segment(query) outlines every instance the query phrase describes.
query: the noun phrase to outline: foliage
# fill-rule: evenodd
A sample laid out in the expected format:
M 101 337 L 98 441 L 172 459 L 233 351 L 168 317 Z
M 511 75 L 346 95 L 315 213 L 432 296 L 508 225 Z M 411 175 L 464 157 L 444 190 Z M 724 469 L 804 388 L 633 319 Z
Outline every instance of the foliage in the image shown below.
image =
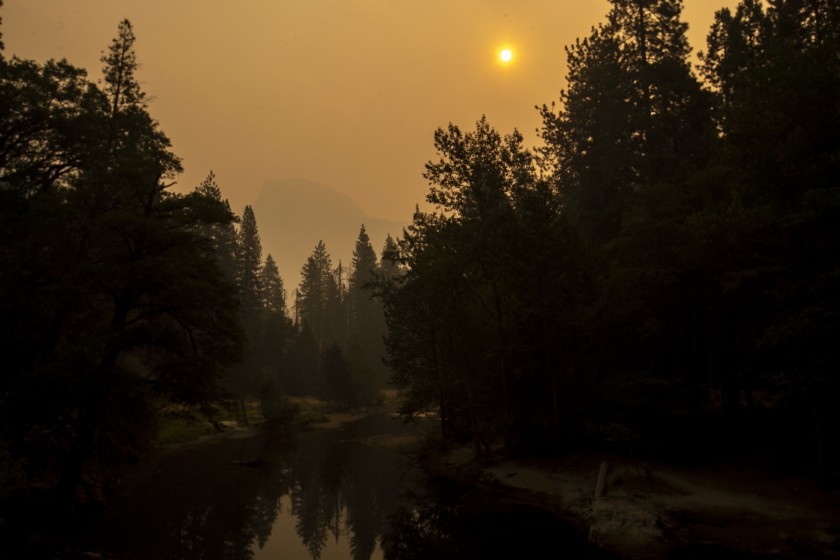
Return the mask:
M 387 376 L 381 358 L 384 353 L 383 337 L 385 328 L 381 303 L 373 299 L 370 290 L 379 265 L 363 224 L 354 249 L 352 263 L 348 276 L 340 262 L 335 269 L 323 242 L 319 242 L 301 270 L 301 281 L 296 294 L 295 310 L 296 330 L 289 350 L 282 359 L 280 385 L 293 394 L 315 394 L 349 408 L 375 401 L 378 397 L 377 389 L 383 385 Z
M 4 131 L 0 169 L 2 232 L 0 287 L 2 350 L 6 359 L 0 387 L 0 410 L 5 421 L 2 436 L 16 457 L 23 458 L 29 485 L 55 487 L 62 501 L 72 500 L 81 481 L 97 472 L 106 472 L 125 462 L 149 440 L 150 415 L 159 402 L 189 403 L 211 411 L 219 396 L 217 381 L 223 367 L 237 359 L 240 343 L 235 297 L 217 262 L 211 245 L 200 231 L 234 219 L 221 202 L 199 189 L 185 196 L 168 192 L 171 179 L 181 170 L 178 158 L 169 150 L 169 141 L 148 113 L 135 75 L 134 36 L 130 23 L 124 20 L 103 59 L 105 80 L 102 88 L 88 81 L 84 73 L 63 61 L 40 64 L 13 58 L 0 60 L 1 127 Z
M 1 500 L 45 486 L 69 504 L 83 484 L 131 461 L 149 440 L 156 411 L 171 404 L 193 407 L 212 421 L 227 390 L 239 398 L 241 421 L 248 421 L 246 400 L 259 401 L 264 417 L 279 417 L 296 408 L 286 395 L 317 394 L 348 409 L 372 401 L 388 375 L 401 392 L 404 416 L 438 410 L 445 440 L 471 441 L 479 453 L 501 440 L 509 453 L 562 453 L 575 445 L 618 445 L 631 452 L 695 453 L 739 448 L 793 457 L 829 482 L 840 464 L 837 364 L 840 190 L 840 7 L 830 0 L 742 0 L 735 9 L 718 11 L 697 74 L 693 73 L 680 0 L 612 0 L 605 20 L 568 48 L 568 84 L 556 103 L 542 106 L 541 148 L 528 150 L 519 131 L 501 136 L 483 116 L 469 132 L 453 124 L 435 131 L 436 158 L 425 165 L 430 211 L 417 210 L 400 239 L 388 238 L 378 259 L 362 224 L 349 270 L 333 261 L 321 241 L 302 267 L 299 287 L 289 303 L 273 256 L 263 256 L 255 212 L 246 205 L 241 219 L 233 214 L 212 173 L 188 195 L 170 192 L 182 165 L 149 110 L 139 81 L 133 27 L 125 20 L 102 58 L 104 79 L 100 85 L 66 61 L 32 62 L 0 55 L 0 347 L 5 363 L 0 382 Z
M 199 412 L 186 411 L 179 414 L 168 413 L 166 412 L 162 413 L 158 420 L 157 442 L 164 445 L 169 444 L 177 444 L 192 441 L 202 436 L 214 433 L 215 429 L 213 423 Z
M 342 350 L 337 344 L 333 344 L 324 350 L 321 360 L 321 373 L 324 385 L 322 392 L 327 401 L 342 405 L 349 409 L 358 404 L 359 390 L 358 384 L 354 381 L 350 363 L 344 356 Z
M 300 321 L 304 328 L 309 328 L 315 337 L 317 347 L 320 352 L 330 344 L 337 341 L 338 333 L 333 328 L 336 318 L 334 314 L 328 312 L 339 304 L 338 299 L 339 291 L 337 279 L 333 275 L 332 262 L 323 242 L 319 241 L 301 271 L 301 281 L 299 291 L 300 302 L 297 307 Z
M 359 382 L 366 387 L 368 392 L 376 388 L 381 388 L 387 382 L 388 372 L 381 358 L 385 355 L 384 340 L 386 328 L 381 300 L 376 299 L 371 291 L 375 277 L 380 271 L 376 255 L 363 224 L 354 248 L 347 293 L 348 322 L 347 327 L 347 352 L 356 372 Z
M 577 444 L 597 445 L 624 438 L 624 451 L 707 455 L 737 448 L 803 458 L 801 466 L 828 479 L 840 463 L 840 418 L 830 404 L 838 397 L 837 359 L 829 344 L 838 334 L 838 202 L 840 18 L 835 2 L 743 0 L 733 12 L 721 9 L 711 30 L 698 77 L 692 71 L 679 0 L 613 0 L 605 21 L 568 48 L 568 86 L 557 104 L 541 106 L 543 146 L 531 154 L 516 133 L 503 138 L 482 118 L 468 134 L 453 125 L 434 134 L 440 159 L 425 166 L 433 212 L 419 212 L 388 255 L 389 268 L 378 276 L 375 289 L 384 302 L 388 325 L 387 350 L 394 383 L 403 390 L 402 412 L 407 415 L 438 409 L 445 439 L 471 439 L 479 452 L 500 438 L 509 452 L 561 452 Z

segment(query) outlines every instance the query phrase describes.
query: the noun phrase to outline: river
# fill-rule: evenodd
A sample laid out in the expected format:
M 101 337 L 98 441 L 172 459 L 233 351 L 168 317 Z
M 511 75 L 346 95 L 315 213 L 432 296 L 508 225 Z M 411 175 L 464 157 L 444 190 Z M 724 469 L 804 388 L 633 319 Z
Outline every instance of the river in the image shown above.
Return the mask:
M 393 446 L 425 428 L 406 424 L 386 413 L 378 413 L 333 429 L 294 434 L 269 432 L 240 438 L 223 438 L 162 453 L 124 486 L 123 497 L 110 504 L 95 533 L 103 557 L 128 560 L 245 559 L 332 559 L 538 557 L 545 548 L 562 549 L 576 557 L 602 557 L 584 539 L 547 512 L 506 504 L 485 492 L 472 492 L 470 485 L 425 481 L 406 453 Z

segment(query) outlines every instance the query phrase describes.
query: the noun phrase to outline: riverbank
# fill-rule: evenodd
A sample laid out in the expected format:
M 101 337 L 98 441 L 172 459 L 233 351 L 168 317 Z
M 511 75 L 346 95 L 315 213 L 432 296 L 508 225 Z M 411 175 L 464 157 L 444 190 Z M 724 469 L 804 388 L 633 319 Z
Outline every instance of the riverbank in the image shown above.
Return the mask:
M 349 410 L 337 409 L 314 397 L 290 397 L 289 401 L 295 408 L 295 413 L 288 418 L 295 431 L 319 430 L 339 428 L 342 424 L 364 418 L 371 415 L 394 410 L 397 397 L 395 389 L 384 389 L 382 393 L 382 404 L 371 405 Z M 267 427 L 265 421 L 259 413 L 258 405 L 252 402 L 251 423 L 244 425 L 232 419 L 219 422 L 223 430 L 204 429 L 183 430 L 184 436 L 176 438 L 162 438 L 156 446 L 160 450 L 169 451 L 199 445 L 213 441 L 227 439 L 242 439 L 255 436 Z M 210 426 L 209 422 L 205 421 L 206 425 Z
M 840 558 L 840 495 L 821 493 L 814 482 L 803 478 L 781 477 L 756 464 L 745 462 L 692 467 L 632 461 L 624 457 L 592 454 L 572 456 L 560 461 L 517 461 L 500 458 L 477 461 L 471 447 L 455 447 L 439 453 L 424 454 L 423 466 L 432 473 L 477 483 L 507 504 L 537 507 L 572 523 L 580 532 L 603 549 L 624 558 L 679 559 L 712 558 L 785 558 L 789 559 Z M 324 420 L 307 424 L 305 432 L 348 431 L 335 441 L 354 441 L 400 453 L 418 448 L 426 436 L 421 432 L 393 434 L 382 431 L 350 432 L 349 423 L 388 413 L 394 422 L 402 422 L 388 405 L 347 412 L 329 412 Z M 167 449 L 203 444 L 213 439 L 247 439 L 257 434 L 259 426 L 239 427 Z
M 333 558 L 368 557 L 381 560 L 381 551 L 373 554 L 387 525 L 387 516 L 399 508 L 414 479 L 405 476 L 403 456 L 377 444 L 385 437 L 409 436 L 416 428 L 404 425 L 389 412 L 367 411 L 336 415 L 330 423 L 320 421 L 302 432 L 295 426 L 268 424 L 224 433 L 221 437 L 158 451 L 120 485 L 119 492 L 86 533 L 69 550 L 95 553 L 100 558 L 128 560 L 182 560 L 186 558 L 250 558 L 262 560 L 279 557 L 304 560 L 314 557 Z M 351 416 L 361 418 L 340 423 Z M 323 428 L 335 422 L 336 428 Z
M 733 463 L 700 467 L 684 467 L 630 461 L 622 457 L 589 455 L 571 457 L 561 461 L 522 461 L 504 460 L 476 462 L 471 447 L 458 447 L 434 458 L 430 469 L 458 477 L 467 473 L 483 485 L 506 490 L 512 499 L 539 504 L 574 523 L 602 548 L 626 558 L 664 559 L 701 558 L 786 558 L 791 559 L 840 558 L 840 495 L 821 492 L 813 481 L 802 478 L 776 476 L 755 465 Z
M 781 477 L 753 463 L 735 463 L 690 467 L 632 461 L 620 456 L 596 455 L 577 455 L 558 461 L 475 460 L 472 448 L 464 445 L 428 457 L 424 467 L 435 474 L 473 480 L 506 496 L 510 502 L 527 503 L 550 511 L 572 523 L 601 548 L 627 558 L 677 559 L 714 557 L 735 558 L 767 557 L 795 559 L 840 558 L 840 494 L 821 492 L 814 481 L 795 477 Z M 344 424 L 394 410 L 389 404 L 350 411 L 332 411 L 316 407 L 318 420 L 299 427 L 305 431 L 340 430 Z M 362 443 L 402 453 L 421 445 L 423 437 L 417 434 L 367 436 Z M 243 439 L 255 435 L 260 426 L 231 426 L 231 430 L 163 448 L 171 449 L 200 444 L 215 439 Z M 401 421 L 392 411 L 393 421 Z

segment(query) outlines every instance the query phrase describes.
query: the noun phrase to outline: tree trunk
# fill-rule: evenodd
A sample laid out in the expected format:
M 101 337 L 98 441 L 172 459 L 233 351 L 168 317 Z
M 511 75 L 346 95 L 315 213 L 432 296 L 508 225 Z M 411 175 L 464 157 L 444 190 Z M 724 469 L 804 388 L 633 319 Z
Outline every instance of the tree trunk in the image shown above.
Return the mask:
M 512 428 L 510 407 L 508 369 L 506 356 L 507 354 L 507 340 L 502 312 L 502 304 L 498 289 L 495 282 L 491 282 L 494 297 L 494 301 L 496 312 L 496 321 L 499 339 L 501 354 L 501 388 L 503 432 L 503 440 L 506 453 L 510 453 L 512 449 Z
M 85 468 L 93 452 L 97 432 L 105 409 L 110 387 L 120 351 L 120 337 L 124 330 L 130 304 L 130 296 L 124 291 L 116 300 L 111 325 L 113 332 L 105 347 L 98 367 L 85 393 L 79 403 L 72 445 L 65 462 L 57 489 L 59 503 L 70 506 L 83 479 Z
M 82 481 L 86 465 L 93 451 L 96 435 L 104 408 L 107 393 L 104 389 L 93 391 L 85 396 L 79 406 L 75 427 L 74 440 L 62 471 L 57 490 L 57 496 L 59 504 L 66 507 L 72 505 L 77 491 Z

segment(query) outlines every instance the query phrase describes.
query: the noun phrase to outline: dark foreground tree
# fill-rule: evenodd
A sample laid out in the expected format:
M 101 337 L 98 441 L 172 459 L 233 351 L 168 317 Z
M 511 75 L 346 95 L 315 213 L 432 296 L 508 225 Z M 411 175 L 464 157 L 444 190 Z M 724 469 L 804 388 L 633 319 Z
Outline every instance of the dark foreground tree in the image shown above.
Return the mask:
M 399 261 L 401 275 L 390 281 L 383 274 L 381 286 L 388 322 L 388 349 L 394 382 L 406 392 L 403 413 L 411 414 L 432 406 L 440 408 L 444 433 L 450 438 L 470 438 L 481 451 L 493 437 L 504 436 L 506 443 L 513 446 L 512 429 L 521 411 L 515 407 L 512 391 L 519 373 L 512 354 L 514 304 L 516 290 L 508 263 L 520 248 L 515 244 L 520 201 L 535 185 L 531 154 L 522 147 L 522 137 L 516 132 L 503 138 L 482 117 L 475 130 L 464 134 L 456 125 L 436 131 L 435 144 L 441 159 L 427 163 L 426 177 L 431 185 L 428 200 L 437 206 L 434 213 L 415 212 L 414 222 L 400 241 L 398 255 L 387 258 Z
M 838 334 L 838 186 L 840 59 L 840 18 L 836 2 L 791 0 L 742 1 L 735 11 L 718 13 L 702 66 L 705 85 L 692 73 L 679 0 L 613 0 L 606 22 L 569 48 L 568 86 L 558 107 L 542 109 L 544 124 L 537 174 L 514 137 L 503 141 L 483 121 L 469 134 L 453 126 L 436 132 L 435 145 L 442 158 L 426 166 L 434 212 L 418 212 L 395 250 L 397 265 L 377 283 L 389 317 L 388 353 L 396 384 L 404 389 L 403 413 L 409 415 L 430 407 L 440 411 L 443 437 L 473 441 L 479 451 L 494 437 L 506 442 L 509 451 L 561 451 L 574 444 L 606 445 L 629 452 L 699 459 L 740 452 L 773 458 L 778 466 L 809 470 L 830 483 L 840 463 L 840 416 L 834 403 L 840 394 L 837 354 L 831 347 Z
M 840 216 L 838 185 L 840 142 L 840 58 L 840 11 L 836 2 L 779 0 L 766 3 L 743 0 L 734 11 L 720 10 L 710 32 L 702 70 L 717 98 L 716 116 L 721 138 L 717 164 L 726 172 L 715 189 L 708 189 L 708 205 L 703 219 L 712 240 L 708 262 L 721 278 L 714 304 L 714 369 L 727 417 L 741 426 L 763 412 L 762 400 L 769 394 L 780 403 L 772 411 L 783 419 L 773 436 L 787 462 L 797 456 L 813 458 L 823 481 L 828 484 L 840 464 L 840 448 L 834 444 L 840 433 L 840 415 L 833 404 L 840 393 L 837 358 L 831 342 L 840 332 L 840 311 L 837 304 L 840 240 L 836 224 Z
M 102 89 L 86 80 L 83 72 L 63 63 L 37 64 L 16 59 L 0 61 L 0 96 L 4 96 L 0 125 L 5 131 L 0 167 L 3 232 L 0 283 L 4 372 L 0 381 L 0 414 L 5 419 L 0 436 L 25 475 L 20 487 L 54 488 L 64 504 L 73 501 L 82 482 L 89 493 L 149 439 L 151 412 L 166 401 L 198 405 L 210 413 L 219 395 L 216 383 L 222 368 L 238 357 L 240 337 L 235 294 L 219 266 L 210 240 L 201 234 L 205 223 L 227 224 L 234 218 L 222 202 L 200 189 L 186 196 L 167 191 L 181 165 L 170 149 L 169 141 L 148 113 L 135 73 L 134 36 L 131 24 L 124 20 L 103 59 L 105 80 Z

